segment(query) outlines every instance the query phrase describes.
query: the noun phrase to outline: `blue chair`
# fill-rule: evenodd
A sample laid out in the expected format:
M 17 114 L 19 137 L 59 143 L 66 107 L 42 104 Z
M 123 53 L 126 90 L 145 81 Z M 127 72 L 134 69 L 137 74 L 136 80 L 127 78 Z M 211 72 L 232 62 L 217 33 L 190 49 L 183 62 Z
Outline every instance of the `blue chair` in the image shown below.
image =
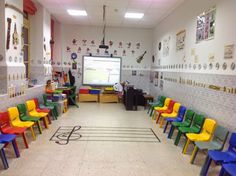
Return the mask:
M 181 106 L 179 110 L 178 114 L 176 118 L 166 118 L 166 124 L 164 128 L 163 133 L 165 133 L 169 124 L 172 122 L 182 122 L 183 119 L 186 111 L 186 107 L 182 106 Z
M 0 155 L 4 168 L 5 169 L 9 168 L 8 162 L 6 157 L 5 154 L 4 148 L 4 144 L 0 144 Z
M 208 151 L 208 155 L 202 168 L 201 171 L 200 175 L 202 176 L 206 176 L 210 166 L 212 160 L 214 160 L 216 164 L 223 164 L 227 163 L 236 162 L 236 133 L 232 133 L 231 137 L 229 141 L 229 145 L 228 150 L 223 152 L 221 151 L 210 150 Z
M 12 134 L 0 134 L 0 144 L 4 144 L 6 145 L 11 142 L 13 146 L 15 154 L 17 158 L 21 156 L 20 155 L 16 141 L 16 135 Z
M 226 173 L 231 176 L 236 176 L 236 163 L 232 164 L 223 164 L 220 172 L 219 176 L 224 176 Z

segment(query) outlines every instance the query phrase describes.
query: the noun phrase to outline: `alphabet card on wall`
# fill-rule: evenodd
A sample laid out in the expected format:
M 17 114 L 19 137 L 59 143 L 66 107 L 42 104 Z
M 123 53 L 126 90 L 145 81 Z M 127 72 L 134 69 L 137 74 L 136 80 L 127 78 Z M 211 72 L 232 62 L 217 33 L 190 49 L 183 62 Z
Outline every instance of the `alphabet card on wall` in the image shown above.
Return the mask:
M 224 50 L 224 59 L 233 59 L 234 55 L 234 44 L 230 44 L 232 45 L 225 45 Z
M 186 30 L 183 30 L 179 32 L 176 34 L 176 51 L 179 51 L 184 49 L 185 45 Z

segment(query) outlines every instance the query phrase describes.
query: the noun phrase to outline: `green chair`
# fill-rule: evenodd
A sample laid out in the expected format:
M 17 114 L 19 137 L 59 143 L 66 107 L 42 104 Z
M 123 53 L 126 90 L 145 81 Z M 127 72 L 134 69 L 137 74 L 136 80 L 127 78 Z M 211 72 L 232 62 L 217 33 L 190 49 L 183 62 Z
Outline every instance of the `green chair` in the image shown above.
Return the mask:
M 40 122 L 40 118 L 29 116 L 27 114 L 27 110 L 25 104 L 19 104 L 18 103 L 17 108 L 19 112 L 20 120 L 25 121 L 29 121 L 34 122 L 36 123 L 40 134 L 42 134 L 42 128 Z
M 76 95 L 77 97 L 76 92 L 76 86 L 72 86 L 71 89 L 69 96 L 68 97 L 70 106 L 71 105 L 75 105 L 78 109 L 79 107 L 76 102 Z
M 56 120 L 58 116 L 59 116 L 57 108 L 58 107 L 58 103 L 49 101 L 47 99 L 47 95 L 45 94 L 43 94 L 43 103 L 45 107 L 51 109 L 53 114 L 54 117 L 55 115 Z
M 153 113 L 155 107 L 163 107 L 165 102 L 166 97 L 164 96 L 159 96 L 157 101 L 149 104 L 149 110 L 147 111 L 150 111 L 150 117 L 152 117 Z
M 189 127 L 191 124 L 195 113 L 194 111 L 189 109 L 185 114 L 184 121 L 180 122 L 172 122 L 172 124 L 170 130 L 168 134 L 168 137 L 170 140 L 173 134 L 175 129 L 179 127 Z
M 193 119 L 192 121 L 192 125 L 190 127 L 182 126 L 178 127 L 178 131 L 174 144 L 177 146 L 178 145 L 182 134 L 186 135 L 184 134 L 189 133 L 200 133 L 201 131 L 201 129 L 205 120 L 205 117 L 204 116 L 199 114 L 195 114 Z
M 194 153 L 193 151 L 190 163 L 193 164 L 197 154 L 199 150 L 217 150 L 221 151 L 223 149 L 226 142 L 227 138 L 229 134 L 229 130 L 224 127 L 220 125 L 216 125 L 218 126 L 216 127 L 212 141 L 206 142 L 195 142 Z

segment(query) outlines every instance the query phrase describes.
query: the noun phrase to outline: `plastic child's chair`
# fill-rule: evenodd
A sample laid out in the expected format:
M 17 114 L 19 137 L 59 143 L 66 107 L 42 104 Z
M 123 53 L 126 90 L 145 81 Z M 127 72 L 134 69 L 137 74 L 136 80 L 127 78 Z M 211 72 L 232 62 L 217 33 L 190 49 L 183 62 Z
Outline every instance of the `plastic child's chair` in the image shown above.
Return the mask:
M 24 143 L 26 148 L 28 148 L 28 145 L 27 140 L 25 134 L 25 132 L 27 128 L 23 127 L 15 127 L 11 126 L 8 112 L 1 112 L 0 115 L 0 129 L 3 134 L 10 134 L 21 135 L 23 138 Z
M 173 107 L 173 111 L 170 113 L 162 113 L 160 117 L 161 119 L 160 123 L 160 127 L 162 127 L 164 122 L 166 118 L 176 118 L 178 114 L 181 104 L 179 103 L 175 103 Z
M 158 106 L 154 108 L 154 112 L 152 116 L 152 119 L 155 120 L 156 118 L 157 113 L 156 115 L 157 111 L 158 110 L 166 110 L 168 107 L 171 100 L 170 98 L 166 98 L 163 106 Z
M 175 129 L 179 127 L 189 127 L 191 124 L 195 113 L 194 111 L 189 109 L 189 111 L 188 109 L 185 115 L 185 118 L 183 122 L 173 122 L 171 126 L 171 128 L 168 135 L 168 137 L 170 140 L 173 134 Z
M 41 104 L 39 104 L 39 102 L 37 98 L 32 99 L 34 100 L 37 112 L 40 112 L 51 113 L 53 120 L 56 120 L 57 119 L 57 115 L 56 114 L 53 106 L 45 106 Z
M 220 151 L 210 150 L 208 151 L 208 155 L 202 168 L 201 171 L 200 175 L 202 176 L 206 176 L 209 169 L 210 165 L 213 159 L 217 165 L 218 164 L 236 162 L 236 133 L 232 133 L 232 134 L 229 141 L 229 146 L 227 151 Z
M 149 107 L 147 112 L 151 117 L 153 112 L 153 111 L 155 107 L 163 107 L 164 106 L 164 102 L 166 97 L 162 96 L 159 95 L 157 98 L 158 99 L 154 102 L 149 102 L 148 105 Z
M 197 154 L 199 150 L 217 150 L 221 151 L 223 148 L 227 139 L 229 132 L 229 130 L 220 125 L 217 125 L 214 133 L 213 138 L 211 141 L 205 142 L 198 142 L 200 141 L 195 142 L 195 145 L 194 150 L 191 157 L 191 164 L 193 164 Z
M 227 172 L 227 175 L 234 176 L 236 176 L 236 163 L 226 163 L 228 164 L 223 164 L 220 172 L 219 176 L 224 176 Z
M 173 122 L 182 122 L 186 111 L 186 107 L 182 106 L 181 106 L 179 110 L 178 114 L 176 118 L 166 118 L 166 124 L 164 128 L 163 133 L 165 133 L 169 124 Z
M 20 119 L 23 121 L 30 121 L 36 123 L 38 127 L 39 133 L 42 134 L 42 128 L 40 123 L 40 119 L 36 117 L 29 116 L 28 117 L 27 112 L 25 104 L 18 104 L 17 107 L 20 115 Z
M 40 113 L 36 111 L 36 107 L 34 102 L 33 100 L 29 100 L 25 102 L 27 103 L 26 104 L 28 112 L 30 116 L 37 117 L 43 120 L 45 128 L 48 128 L 47 118 L 48 114 L 46 113 Z
M 192 124 L 190 127 L 179 127 L 178 130 L 177 136 L 175 142 L 173 143 L 177 146 L 178 145 L 182 134 L 184 134 L 184 135 L 188 133 L 200 133 L 202 127 L 205 119 L 203 115 L 197 114 L 195 114 Z
M 15 154 L 17 158 L 21 156 L 20 155 L 18 147 L 16 140 L 16 135 L 12 134 L 1 134 L 0 132 L 0 144 L 8 145 L 6 144 L 11 143 L 12 143 Z
M 171 100 L 166 110 L 156 110 L 157 113 L 158 111 L 158 117 L 156 118 L 156 122 L 157 124 L 159 120 L 161 115 L 163 114 L 161 113 L 171 113 L 173 110 L 174 105 L 176 102 L 172 100 Z
M 57 108 L 58 108 L 58 103 L 49 101 L 47 99 L 47 95 L 45 94 L 43 94 L 43 98 L 44 104 L 46 107 L 53 107 L 54 109 L 53 110 L 56 116 L 58 117 L 59 116 Z
M 33 139 L 36 140 L 36 137 L 34 132 L 33 125 L 36 123 L 29 121 L 24 121 L 24 122 L 20 120 L 19 113 L 17 107 L 10 107 L 12 108 L 8 108 L 8 111 L 10 119 L 11 125 L 15 127 L 25 127 L 30 129 Z
M 208 119 L 205 119 L 201 132 L 199 134 L 193 133 L 188 133 L 186 134 L 187 140 L 187 141 L 183 149 L 183 152 L 181 153 L 185 154 L 187 150 L 190 143 L 191 142 L 202 141 L 202 142 L 206 141 L 206 142 L 211 140 L 214 132 L 215 130 L 216 125 L 216 121 L 212 119 L 206 118 Z

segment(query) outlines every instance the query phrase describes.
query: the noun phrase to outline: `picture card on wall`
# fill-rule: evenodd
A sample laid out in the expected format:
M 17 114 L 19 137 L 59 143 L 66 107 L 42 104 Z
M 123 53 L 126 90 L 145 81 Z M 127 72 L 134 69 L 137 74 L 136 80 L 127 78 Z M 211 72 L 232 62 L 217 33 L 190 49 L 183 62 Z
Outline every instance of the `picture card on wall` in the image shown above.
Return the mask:
M 224 48 L 224 59 L 233 59 L 234 55 L 234 46 L 236 45 L 233 44 L 231 45 L 226 45 Z
M 185 45 L 186 30 L 183 30 L 179 32 L 176 34 L 176 51 L 179 51 L 184 49 Z

